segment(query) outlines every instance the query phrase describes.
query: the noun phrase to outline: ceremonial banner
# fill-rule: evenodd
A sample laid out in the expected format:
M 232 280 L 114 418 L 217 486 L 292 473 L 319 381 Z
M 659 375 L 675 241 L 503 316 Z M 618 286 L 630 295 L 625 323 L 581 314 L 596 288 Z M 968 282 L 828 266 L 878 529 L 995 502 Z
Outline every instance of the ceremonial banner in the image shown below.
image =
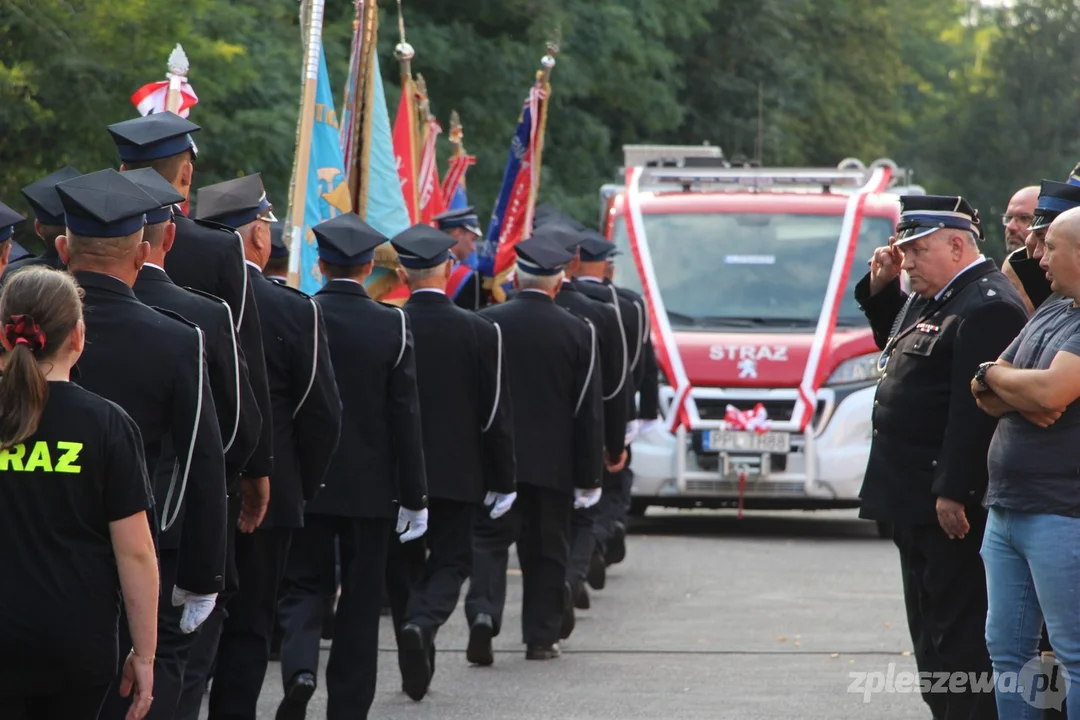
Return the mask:
M 153 82 L 142 87 L 132 95 L 131 100 L 142 116 L 167 111 L 171 111 L 184 118 L 189 116 L 191 107 L 198 103 L 198 98 L 186 77 L 190 69 L 188 58 L 178 43 L 168 58 L 168 72 L 164 81 Z
M 409 228 L 411 224 L 407 204 L 399 179 L 390 128 L 390 124 L 383 83 L 378 60 L 376 55 L 373 71 L 372 105 L 368 108 L 372 115 L 371 142 L 368 157 L 369 186 L 367 192 L 367 204 L 365 222 L 389 238 Z
M 351 202 L 344 169 L 344 161 L 336 112 L 324 54 L 320 49 L 317 83 L 307 176 L 303 220 L 299 258 L 299 289 L 311 295 L 323 287 L 324 281 L 317 262 L 318 254 L 312 227 L 351 210 Z M 293 202 L 301 202 L 298 197 Z
M 483 249 L 478 260 L 479 272 L 486 278 L 492 278 L 492 292 L 499 301 L 506 291 L 501 286 L 515 263 L 514 246 L 530 234 L 533 207 L 539 182 L 538 158 L 543 135 L 541 117 L 549 91 L 542 79 L 538 79 L 530 90 L 512 140 L 501 187 L 492 215 Z
M 441 126 L 434 117 L 430 117 L 426 122 L 424 139 L 420 157 L 420 167 L 418 176 L 420 212 L 421 222 L 434 226 L 434 218 L 447 208 L 438 175 L 437 158 L 437 138 L 442 132 Z
M 416 115 L 413 95 L 415 91 L 409 78 L 405 78 L 402 89 L 393 132 L 393 148 L 396 166 L 402 193 L 405 200 L 409 217 L 412 223 L 419 222 L 418 188 L 413 159 L 416 155 L 415 136 Z

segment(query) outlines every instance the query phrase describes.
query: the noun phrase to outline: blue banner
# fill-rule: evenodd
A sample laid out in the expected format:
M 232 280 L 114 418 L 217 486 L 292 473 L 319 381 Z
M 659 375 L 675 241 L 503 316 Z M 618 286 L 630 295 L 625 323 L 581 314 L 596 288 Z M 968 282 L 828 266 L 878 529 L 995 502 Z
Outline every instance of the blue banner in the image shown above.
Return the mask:
M 311 140 L 309 166 L 307 182 L 299 266 L 299 289 L 313 295 L 324 285 L 317 263 L 318 255 L 312 227 L 351 210 L 351 200 L 345 172 L 337 117 L 324 54 L 320 52 L 319 76 L 317 82 L 315 113 Z
M 479 250 L 478 269 L 483 277 L 495 277 L 495 262 L 499 245 L 503 238 L 505 226 L 515 219 L 507 214 L 520 213 L 524 208 L 515 200 L 515 188 L 519 196 L 523 179 L 527 183 L 527 178 L 521 178 L 522 173 L 527 175 L 530 170 L 523 162 L 529 148 L 532 121 L 528 105 L 526 105 L 512 138 L 500 191 L 493 210 L 485 242 Z

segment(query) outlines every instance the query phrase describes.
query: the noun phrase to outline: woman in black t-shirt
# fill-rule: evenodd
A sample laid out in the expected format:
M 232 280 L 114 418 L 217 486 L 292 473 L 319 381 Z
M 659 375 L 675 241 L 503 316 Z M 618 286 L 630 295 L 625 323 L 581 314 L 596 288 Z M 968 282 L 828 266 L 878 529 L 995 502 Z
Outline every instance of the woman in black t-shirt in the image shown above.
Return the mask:
M 118 630 L 121 598 L 125 604 L 133 645 L 124 668 L 121 694 L 135 696 L 128 720 L 142 718 L 150 708 L 156 640 L 159 571 L 147 514 L 153 504 L 144 464 L 142 439 L 133 421 L 116 405 L 69 382 L 70 373 L 84 346 L 85 336 L 79 290 L 71 275 L 40 266 L 23 269 L 6 279 L 0 299 L 0 340 L 5 350 L 0 388 L 0 589 L 0 718 L 86 720 L 96 719 L 118 663 Z

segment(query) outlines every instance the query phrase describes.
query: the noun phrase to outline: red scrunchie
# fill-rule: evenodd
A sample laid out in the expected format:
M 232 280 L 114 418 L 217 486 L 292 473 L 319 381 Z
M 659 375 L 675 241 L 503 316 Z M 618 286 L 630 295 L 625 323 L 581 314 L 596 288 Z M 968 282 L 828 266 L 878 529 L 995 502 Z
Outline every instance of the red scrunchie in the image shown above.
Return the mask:
M 32 352 L 38 352 L 44 349 L 46 342 L 46 335 L 30 315 L 12 315 L 4 328 L 5 338 L 12 347 L 23 343 L 27 344 Z

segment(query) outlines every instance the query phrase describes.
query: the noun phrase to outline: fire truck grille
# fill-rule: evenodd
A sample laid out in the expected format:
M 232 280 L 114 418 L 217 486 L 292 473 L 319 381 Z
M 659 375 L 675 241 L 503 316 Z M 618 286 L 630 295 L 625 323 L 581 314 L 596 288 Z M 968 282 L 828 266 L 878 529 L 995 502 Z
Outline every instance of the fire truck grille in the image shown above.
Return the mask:
M 732 400 L 720 399 L 694 398 L 700 417 L 706 420 L 723 420 L 726 414 L 726 408 L 729 404 L 741 411 L 753 409 L 759 401 L 753 400 L 736 399 Z M 770 400 L 761 401 L 770 420 L 787 422 L 791 420 L 795 404 L 795 400 Z

